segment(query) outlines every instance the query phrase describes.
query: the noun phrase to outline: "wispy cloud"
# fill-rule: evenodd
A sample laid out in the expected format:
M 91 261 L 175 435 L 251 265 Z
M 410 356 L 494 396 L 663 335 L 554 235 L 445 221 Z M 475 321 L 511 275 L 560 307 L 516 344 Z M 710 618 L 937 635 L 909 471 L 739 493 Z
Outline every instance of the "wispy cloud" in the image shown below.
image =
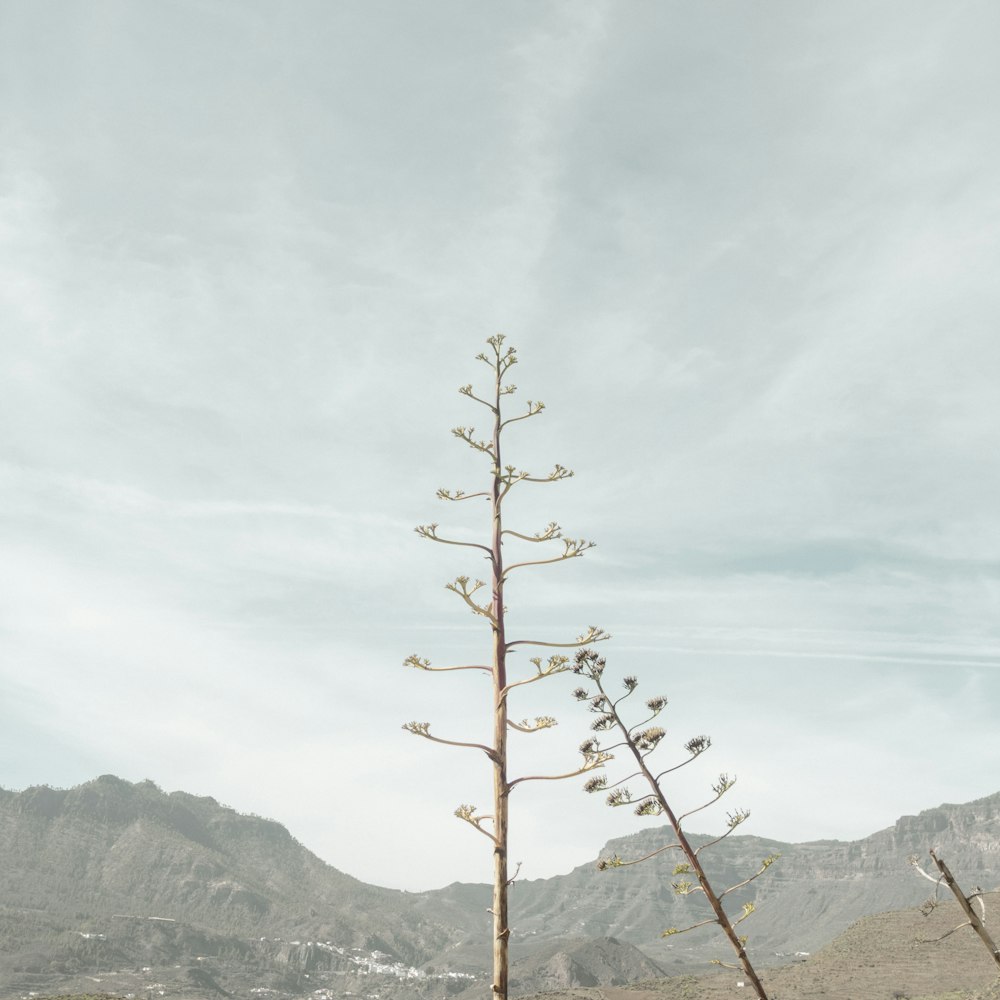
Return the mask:
M 0 545 L 0 666 L 4 785 L 82 780 L 84 766 L 204 792 L 289 822 L 297 836 L 355 874 L 401 884 L 478 877 L 482 851 L 459 830 L 412 845 L 388 824 L 375 835 L 361 807 L 388 781 L 416 828 L 435 829 L 486 780 L 474 762 L 419 755 L 398 726 L 412 716 L 471 732 L 485 713 L 477 686 L 402 670 L 406 653 L 479 661 L 490 638 L 442 586 L 480 563 L 414 537 L 412 526 L 433 521 L 467 539 L 487 530 L 487 508 L 435 501 L 437 487 L 476 488 L 490 470 L 448 433 L 484 415 L 453 390 L 481 374 L 473 355 L 496 329 L 521 350 L 518 399 L 545 399 L 545 416 L 510 430 L 507 457 L 523 467 L 573 467 L 572 481 L 510 495 L 509 522 L 532 532 L 552 519 L 600 545 L 587 559 L 511 578 L 511 628 L 524 635 L 575 636 L 591 619 L 615 632 L 608 659 L 666 689 L 682 723 L 711 731 L 772 836 L 860 835 L 938 800 L 988 793 L 949 735 L 958 724 L 992 755 L 1000 598 L 996 379 L 1000 371 L 997 228 L 995 69 L 986 8 L 755 5 L 741 9 L 646 4 L 624 17 L 606 2 L 479 8 L 305 3 L 292 9 L 176 7 L 67 5 L 58 21 L 34 4 L 4 11 L 0 189 Z M 526 795 L 525 856 L 537 876 L 589 859 L 601 836 L 625 831 L 587 806 Z M 580 740 L 557 683 L 523 708 L 564 718 L 539 754 L 558 768 Z M 315 803 L 316 774 L 328 780 L 337 808 Z M 527 832 L 576 826 L 558 846 Z

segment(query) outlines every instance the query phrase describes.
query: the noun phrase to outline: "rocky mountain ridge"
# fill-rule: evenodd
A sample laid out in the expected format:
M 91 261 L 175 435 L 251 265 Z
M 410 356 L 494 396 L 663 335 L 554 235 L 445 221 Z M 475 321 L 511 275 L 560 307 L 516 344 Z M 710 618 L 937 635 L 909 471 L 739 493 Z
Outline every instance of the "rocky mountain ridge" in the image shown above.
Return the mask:
M 208 976 L 223 989 L 316 993 L 318 983 L 338 997 L 374 975 L 382 996 L 440 996 L 476 986 L 488 969 L 488 886 L 459 884 L 417 895 L 367 885 L 319 860 L 274 821 L 239 814 L 211 799 L 105 776 L 72 789 L 31 788 L 21 792 L 0 791 L 0 996 L 21 996 L 39 984 L 111 970 L 170 968 L 195 984 Z M 1000 793 L 974 802 L 933 808 L 859 841 L 786 844 L 750 836 L 731 836 L 705 855 L 712 877 L 727 884 L 742 880 L 769 853 L 782 857 L 752 888 L 758 911 L 745 926 L 757 964 L 820 948 L 860 917 L 921 902 L 930 887 L 911 872 L 906 858 L 936 847 L 963 881 L 989 889 L 1000 883 Z M 673 860 L 669 853 L 637 867 L 599 872 L 593 863 L 553 878 L 515 883 L 512 894 L 514 979 L 522 990 L 606 984 L 703 969 L 706 959 L 726 956 L 711 927 L 665 941 L 660 932 L 701 919 L 697 898 L 678 898 L 671 890 Z M 652 828 L 608 843 L 600 856 L 635 857 L 663 844 L 666 831 Z
M 964 805 L 946 804 L 899 820 L 891 827 L 856 842 L 824 841 L 792 844 L 750 836 L 732 836 L 703 855 L 710 876 L 717 886 L 734 885 L 758 868 L 764 857 L 777 852 L 781 859 L 748 890 L 730 897 L 736 905 L 753 898 L 758 910 L 745 925 L 753 952 L 766 958 L 816 951 L 862 916 L 918 904 L 927 896 L 928 884 L 914 875 L 908 859 L 913 855 L 926 859 L 928 850 L 934 846 L 969 883 L 991 888 L 1000 884 L 1000 797 L 999 793 Z M 689 926 L 709 914 L 700 896 L 679 897 L 670 890 L 676 859 L 670 851 L 641 865 L 598 872 L 593 864 L 578 867 L 566 875 L 514 884 L 511 899 L 513 930 L 524 940 L 560 936 L 616 937 L 634 944 L 669 971 L 725 955 L 712 927 L 664 940 L 665 928 Z M 423 895 L 424 913 L 448 912 L 448 920 L 474 920 L 488 903 L 488 887 L 458 884 Z M 661 826 L 609 842 L 599 856 L 642 857 L 669 841 L 669 831 Z M 694 835 L 691 842 L 701 844 L 710 838 Z
M 400 960 L 418 963 L 464 936 L 455 929 L 414 913 L 406 893 L 368 885 L 331 867 L 303 847 L 278 822 L 240 814 L 211 799 L 181 792 L 165 793 L 151 782 L 132 784 L 108 775 L 72 789 L 30 788 L 20 793 L 0 790 L 0 915 L 25 910 L 67 929 L 87 931 L 116 916 L 156 917 L 209 929 L 213 933 L 253 939 L 265 936 L 286 939 L 336 940 L 340 946 L 382 951 Z

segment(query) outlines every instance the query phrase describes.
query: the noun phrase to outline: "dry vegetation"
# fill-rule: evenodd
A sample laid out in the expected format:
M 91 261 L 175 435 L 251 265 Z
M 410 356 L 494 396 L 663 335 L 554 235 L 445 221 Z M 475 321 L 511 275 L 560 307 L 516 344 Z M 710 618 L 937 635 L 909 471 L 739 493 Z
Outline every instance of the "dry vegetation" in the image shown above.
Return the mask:
M 1000 986 L 994 963 L 974 933 L 967 928 L 940 941 L 927 943 L 955 927 L 964 918 L 956 906 L 939 906 L 926 918 L 918 908 L 881 914 L 860 920 L 820 952 L 794 965 L 766 970 L 762 978 L 773 1000 L 1000 1000 Z M 729 972 L 702 976 L 686 976 L 628 986 L 582 989 L 543 995 L 549 1000 L 727 1000 L 751 993 L 736 987 L 737 974 Z M 987 914 L 1000 914 L 1000 890 L 986 894 Z

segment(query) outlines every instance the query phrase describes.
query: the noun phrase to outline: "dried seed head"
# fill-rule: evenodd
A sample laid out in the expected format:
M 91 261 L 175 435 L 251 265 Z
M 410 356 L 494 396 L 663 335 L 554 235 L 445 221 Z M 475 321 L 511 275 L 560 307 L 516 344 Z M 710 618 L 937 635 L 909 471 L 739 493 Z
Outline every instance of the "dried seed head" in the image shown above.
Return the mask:
M 648 798 L 641 802 L 634 810 L 637 816 L 652 816 L 662 814 L 662 809 L 658 801 L 652 798 Z
M 651 727 L 634 735 L 633 740 L 638 749 L 644 751 L 654 749 L 657 745 L 666 735 L 665 730 L 659 727 Z

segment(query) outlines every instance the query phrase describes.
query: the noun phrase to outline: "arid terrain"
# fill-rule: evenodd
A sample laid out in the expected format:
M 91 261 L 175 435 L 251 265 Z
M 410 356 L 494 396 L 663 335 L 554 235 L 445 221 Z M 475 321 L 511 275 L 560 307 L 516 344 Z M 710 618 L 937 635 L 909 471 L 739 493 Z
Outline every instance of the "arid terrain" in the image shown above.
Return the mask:
M 241 815 L 211 799 L 104 776 L 73 789 L 0 790 L 0 999 L 96 993 L 131 998 L 231 996 L 253 1000 L 376 998 L 380 1000 L 480 1000 L 488 989 L 487 886 L 456 884 L 432 892 L 404 893 L 365 884 L 322 862 L 275 821 Z M 775 1000 L 967 1000 L 993 988 L 998 969 L 976 936 L 966 928 L 932 944 L 960 921 L 958 904 L 947 894 L 927 918 L 918 907 L 934 888 L 915 874 L 907 858 L 937 847 L 967 891 L 1000 886 L 1000 794 L 973 802 L 932 808 L 860 841 L 790 844 L 734 835 L 715 854 L 713 876 L 732 883 L 763 854 L 777 851 L 783 857 L 755 887 L 757 911 L 746 924 L 749 950 Z M 654 862 L 630 871 L 599 872 L 593 863 L 553 878 L 515 884 L 512 995 L 584 1000 L 745 997 L 734 971 L 713 971 L 712 959 L 730 960 L 723 940 L 709 927 L 664 941 L 660 931 L 701 918 L 696 901 L 679 899 L 669 890 L 670 871 Z M 663 838 L 664 830 L 649 829 L 608 843 L 597 855 L 643 853 Z M 987 891 L 988 914 L 1000 913 L 999 893 Z
M 917 907 L 863 918 L 819 952 L 793 964 L 765 970 L 763 980 L 772 1000 L 973 1000 L 1000 997 L 1000 971 L 977 936 L 968 927 L 932 944 L 926 940 L 940 937 L 961 922 L 957 902 L 944 902 L 926 918 Z M 536 995 L 550 1000 L 725 1000 L 750 994 L 738 986 L 741 977 L 735 971 L 726 971 L 704 976 L 689 975 L 625 986 L 553 991 Z M 1000 891 L 987 894 L 987 913 L 1000 914 Z

